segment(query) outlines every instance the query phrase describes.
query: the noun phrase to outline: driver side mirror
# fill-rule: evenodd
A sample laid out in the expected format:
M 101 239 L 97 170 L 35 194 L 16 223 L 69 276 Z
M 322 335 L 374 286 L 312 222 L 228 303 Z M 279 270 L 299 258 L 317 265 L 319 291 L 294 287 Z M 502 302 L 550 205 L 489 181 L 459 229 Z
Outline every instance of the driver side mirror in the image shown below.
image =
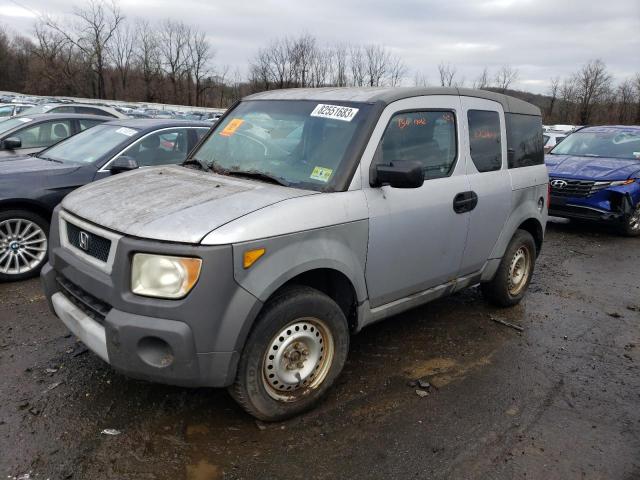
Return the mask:
M 21 148 L 22 144 L 21 139 L 17 137 L 9 137 L 2 142 L 2 148 L 8 150 L 13 150 Z
M 112 174 L 116 174 L 137 169 L 140 167 L 137 162 L 134 158 L 127 156 L 119 156 L 114 160 L 109 169 Z
M 394 188 L 418 188 L 422 186 L 424 182 L 424 176 L 422 163 L 417 161 L 396 161 L 389 164 L 379 164 L 375 165 L 374 176 L 372 186 L 377 187 L 388 185 Z

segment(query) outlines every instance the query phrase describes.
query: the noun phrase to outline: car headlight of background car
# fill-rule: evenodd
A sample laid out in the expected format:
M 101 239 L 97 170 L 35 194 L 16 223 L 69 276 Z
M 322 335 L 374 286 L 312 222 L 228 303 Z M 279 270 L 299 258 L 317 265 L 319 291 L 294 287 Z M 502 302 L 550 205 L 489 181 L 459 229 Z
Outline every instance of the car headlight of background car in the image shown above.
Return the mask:
M 610 182 L 610 186 L 621 186 L 630 184 L 635 182 L 635 179 L 626 179 L 628 180 L 614 181 Z
M 134 255 L 132 263 L 131 284 L 132 292 L 138 295 L 161 298 L 177 299 L 185 297 L 196 283 L 199 277 L 202 263 L 201 259 L 195 258 L 167 256 L 138 253 Z

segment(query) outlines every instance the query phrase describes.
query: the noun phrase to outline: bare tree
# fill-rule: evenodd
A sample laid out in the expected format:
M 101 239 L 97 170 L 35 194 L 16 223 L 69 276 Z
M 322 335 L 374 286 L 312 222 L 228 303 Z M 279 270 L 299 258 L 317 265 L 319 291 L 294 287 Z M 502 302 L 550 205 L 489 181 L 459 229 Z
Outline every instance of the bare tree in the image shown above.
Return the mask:
M 456 67 L 449 64 L 442 62 L 438 65 L 438 69 L 440 80 L 440 85 L 443 87 L 451 87 L 455 86 L 455 78 L 457 71 Z
M 424 73 L 420 71 L 416 71 L 414 75 L 413 81 L 413 85 L 417 87 L 426 87 L 429 85 L 427 77 Z
M 369 86 L 381 86 L 388 72 L 390 65 L 390 53 L 383 47 L 379 45 L 368 45 L 364 48 L 366 64 L 367 82 Z
M 308 34 L 304 34 L 298 38 L 287 41 L 287 54 L 291 71 L 291 80 L 296 86 L 305 87 L 310 85 L 312 66 L 317 57 L 317 43 L 315 37 Z
M 344 44 L 336 44 L 333 49 L 333 53 L 332 57 L 333 61 L 333 71 L 332 84 L 339 87 L 347 86 L 348 82 L 348 74 L 347 70 L 348 64 L 348 46 Z
M 351 45 L 349 48 L 350 54 L 349 58 L 350 62 L 351 80 L 352 85 L 357 86 L 365 86 L 366 70 L 366 61 L 364 52 L 362 46 L 358 45 Z
M 159 51 L 161 55 L 162 66 L 172 86 L 173 102 L 179 102 L 178 86 L 183 75 L 188 61 L 188 45 L 191 34 L 189 27 L 182 22 L 170 20 L 165 20 L 162 25 L 159 37 Z
M 195 83 L 195 105 L 199 107 L 202 103 L 202 93 L 208 88 L 204 84 L 203 80 L 211 74 L 209 66 L 214 54 L 211 46 L 203 32 L 194 31 L 190 37 L 188 44 L 188 49 L 189 55 L 187 64 Z
M 135 34 L 132 28 L 129 24 L 123 24 L 114 32 L 113 39 L 107 46 L 108 55 L 118 74 L 121 90 L 121 97 L 126 96 L 127 92 L 128 81 L 134 58 L 133 52 L 135 47 L 136 39 Z M 114 88 L 114 99 L 116 95 Z
M 407 71 L 407 67 L 399 56 L 391 55 L 389 59 L 388 77 L 389 81 L 389 85 L 393 87 L 399 86 L 402 82 Z
M 485 66 L 482 71 L 480 75 L 474 80 L 472 84 L 472 88 L 477 89 L 486 89 L 491 86 L 490 77 L 488 67 Z
M 154 28 L 149 23 L 146 19 L 137 22 L 136 27 L 136 48 L 134 54 L 138 68 L 141 74 L 144 85 L 144 97 L 146 101 L 153 101 L 156 95 L 154 87 L 154 83 L 159 77 L 161 73 L 161 64 L 159 48 L 159 39 Z
M 497 72 L 495 76 L 495 84 L 497 89 L 504 93 L 519 77 L 519 71 L 509 65 L 503 65 Z
M 549 94 L 548 92 L 550 98 L 548 110 L 548 117 L 551 118 L 553 117 L 554 109 L 558 96 L 560 88 L 560 76 L 552 77 L 550 81 Z
M 576 97 L 576 87 L 571 79 L 565 79 L 560 88 L 560 121 L 565 123 L 574 121 L 574 112 Z
M 578 104 L 579 112 L 579 116 L 578 120 L 580 124 L 585 125 L 589 123 L 591 119 L 594 107 L 600 101 L 610 92 L 612 79 L 607 71 L 604 63 L 600 60 L 592 60 L 582 67 L 581 70 L 574 75 L 572 80 L 576 87 L 576 100 Z
M 82 53 L 96 75 L 96 88 L 95 97 L 100 98 L 105 98 L 105 69 L 107 65 L 107 54 L 110 42 L 124 19 L 119 7 L 115 0 L 108 2 L 104 0 L 88 0 L 85 8 L 74 8 L 73 13 L 76 21 L 71 25 L 65 25 L 50 17 L 44 16 L 43 18 L 46 25 L 57 32 L 73 45 Z
M 636 99 L 636 112 L 634 122 L 636 124 L 640 124 L 640 73 L 637 73 L 634 78 L 634 88 Z
M 624 124 L 630 121 L 635 101 L 634 82 L 630 79 L 626 79 L 621 83 L 619 84 L 616 93 L 618 109 L 618 116 L 617 120 L 619 124 Z

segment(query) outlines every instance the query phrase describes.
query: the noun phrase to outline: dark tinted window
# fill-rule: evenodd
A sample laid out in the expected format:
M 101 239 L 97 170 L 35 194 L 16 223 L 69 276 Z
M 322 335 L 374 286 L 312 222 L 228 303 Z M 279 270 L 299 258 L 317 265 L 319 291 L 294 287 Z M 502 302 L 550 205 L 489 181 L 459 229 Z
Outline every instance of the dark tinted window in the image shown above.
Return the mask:
M 544 164 L 544 148 L 545 142 L 543 138 L 542 122 L 541 117 L 537 116 L 517 114 L 510 113 L 505 116 L 506 120 L 507 134 L 507 146 L 509 154 L 508 164 L 509 168 L 517 168 L 541 164 Z M 556 142 L 561 141 L 556 138 Z
M 446 177 L 451 173 L 457 156 L 456 147 L 456 130 L 454 113 L 446 111 L 421 111 L 395 114 L 388 125 L 382 138 L 380 163 L 387 164 L 396 161 L 420 161 L 423 165 L 425 179 Z
M 80 119 L 79 122 L 80 127 L 80 131 L 90 128 L 98 124 L 103 123 L 103 120 Z
M 54 107 L 49 110 L 50 113 L 57 113 L 55 114 L 64 113 L 75 113 L 74 107 L 70 106 L 57 106 L 59 107 Z
M 471 159 L 479 172 L 485 172 L 499 170 L 502 165 L 500 121 L 498 112 L 492 111 L 470 110 L 468 113 L 469 135 Z
M 197 137 L 197 141 L 200 141 L 202 138 L 209 130 L 208 128 L 199 128 L 195 129 Z
M 181 128 L 179 129 L 165 130 L 147 135 L 124 151 L 122 155 L 134 158 L 140 166 L 150 166 L 181 163 L 186 157 L 188 152 L 188 134 L 186 129 Z
M 77 106 L 75 107 L 76 113 L 107 116 L 116 118 L 115 117 L 115 115 L 97 108 L 82 106 Z

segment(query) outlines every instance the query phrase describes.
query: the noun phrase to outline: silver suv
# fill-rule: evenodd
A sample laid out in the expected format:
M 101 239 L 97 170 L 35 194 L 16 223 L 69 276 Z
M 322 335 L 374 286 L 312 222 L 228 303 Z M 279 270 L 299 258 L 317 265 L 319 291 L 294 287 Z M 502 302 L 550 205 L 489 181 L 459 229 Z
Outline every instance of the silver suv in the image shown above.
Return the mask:
M 547 218 L 548 178 L 544 164 L 540 109 L 519 100 L 490 92 L 459 89 L 369 88 L 275 90 L 248 97 L 224 115 L 182 166 L 148 168 L 101 181 L 72 192 L 57 209 L 52 224 L 49 262 L 41 274 L 53 311 L 91 350 L 118 370 L 133 377 L 186 386 L 230 387 L 231 394 L 249 413 L 263 420 L 281 420 L 308 409 L 318 401 L 338 376 L 347 358 L 350 335 L 370 324 L 478 283 L 488 300 L 503 307 L 518 304 L 527 289 L 542 242 Z

